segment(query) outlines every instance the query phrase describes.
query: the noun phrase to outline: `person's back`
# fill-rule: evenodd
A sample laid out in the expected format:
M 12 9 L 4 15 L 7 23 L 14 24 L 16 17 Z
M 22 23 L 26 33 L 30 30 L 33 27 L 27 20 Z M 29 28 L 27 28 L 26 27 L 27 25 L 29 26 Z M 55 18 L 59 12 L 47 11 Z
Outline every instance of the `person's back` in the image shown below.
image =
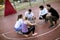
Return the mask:
M 42 15 L 42 16 L 48 13 L 48 11 L 45 7 L 44 9 L 39 11 L 39 16 Z
M 16 22 L 15 27 L 16 28 L 22 27 L 21 26 L 23 22 L 23 19 L 20 19 Z
M 59 15 L 57 11 L 53 8 L 52 8 L 48 11 L 51 12 L 51 15 L 57 17 L 59 20 Z
M 27 21 L 24 21 L 23 25 L 22 23 L 22 32 L 24 33 L 28 32 Z

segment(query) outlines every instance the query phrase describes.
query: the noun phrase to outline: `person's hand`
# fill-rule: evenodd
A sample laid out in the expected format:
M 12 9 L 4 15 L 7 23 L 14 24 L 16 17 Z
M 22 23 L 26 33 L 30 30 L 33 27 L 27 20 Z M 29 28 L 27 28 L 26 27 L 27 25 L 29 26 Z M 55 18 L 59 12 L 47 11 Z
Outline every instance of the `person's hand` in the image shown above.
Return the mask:
M 33 18 L 36 19 L 36 17 Z
M 51 13 L 48 13 L 46 16 L 46 17 L 51 16 Z
M 37 18 L 33 16 L 33 20 L 35 20 Z
M 36 25 L 36 23 L 31 24 L 34 25 Z

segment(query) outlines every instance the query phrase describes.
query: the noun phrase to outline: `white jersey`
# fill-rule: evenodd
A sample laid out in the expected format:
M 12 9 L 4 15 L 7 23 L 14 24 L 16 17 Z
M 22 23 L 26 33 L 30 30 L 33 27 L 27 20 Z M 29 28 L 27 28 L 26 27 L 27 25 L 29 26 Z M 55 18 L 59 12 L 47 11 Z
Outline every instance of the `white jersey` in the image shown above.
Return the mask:
M 17 28 L 19 28 L 22 23 L 23 23 L 23 19 L 19 19 L 16 23 L 14 27 Z
M 31 18 L 35 15 L 31 12 L 31 13 L 30 15 L 28 11 L 25 12 L 25 17 L 30 18 Z
M 42 16 L 48 13 L 48 11 L 45 7 L 44 9 L 39 11 L 39 16 Z

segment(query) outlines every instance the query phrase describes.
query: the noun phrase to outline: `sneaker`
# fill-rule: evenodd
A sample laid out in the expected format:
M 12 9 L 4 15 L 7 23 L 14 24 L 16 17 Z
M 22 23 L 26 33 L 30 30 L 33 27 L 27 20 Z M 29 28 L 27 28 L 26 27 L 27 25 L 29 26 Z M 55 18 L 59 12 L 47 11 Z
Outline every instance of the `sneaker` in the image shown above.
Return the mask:
M 34 34 L 31 35 L 33 36 L 38 35 L 36 34 L 38 33 L 34 33 Z
M 17 32 L 18 34 L 22 34 L 22 32 Z
M 50 28 L 55 26 L 54 25 L 50 25 L 49 29 Z

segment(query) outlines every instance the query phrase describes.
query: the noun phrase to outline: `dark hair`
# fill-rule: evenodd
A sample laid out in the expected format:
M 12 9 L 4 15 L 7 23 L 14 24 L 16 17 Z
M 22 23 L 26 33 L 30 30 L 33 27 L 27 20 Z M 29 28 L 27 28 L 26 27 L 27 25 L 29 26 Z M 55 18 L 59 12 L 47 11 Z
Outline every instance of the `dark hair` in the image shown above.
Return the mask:
M 41 8 L 43 9 L 45 7 L 42 5 L 38 7 Z
M 45 5 L 48 7 L 51 7 L 51 5 L 49 4 Z
M 31 12 L 33 10 L 30 9 L 27 11 Z
M 23 17 L 21 13 L 19 16 L 18 14 L 18 19 Z
M 29 18 L 25 17 L 25 21 L 26 20 Z

